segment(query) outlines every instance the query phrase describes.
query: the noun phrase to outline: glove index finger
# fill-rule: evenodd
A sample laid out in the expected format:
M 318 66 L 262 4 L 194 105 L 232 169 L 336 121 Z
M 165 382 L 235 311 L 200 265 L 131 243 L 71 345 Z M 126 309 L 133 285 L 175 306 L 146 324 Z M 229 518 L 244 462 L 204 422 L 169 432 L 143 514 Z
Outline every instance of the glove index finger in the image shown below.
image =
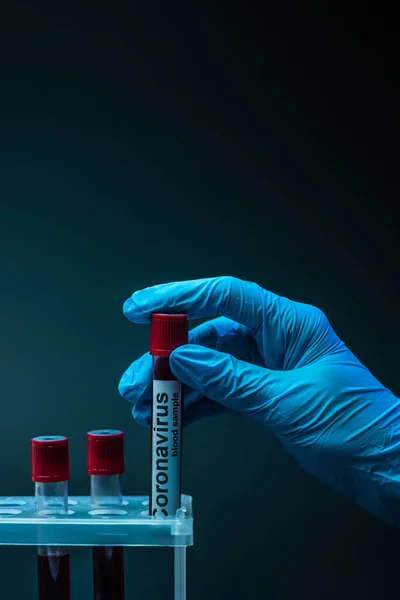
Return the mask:
M 244 281 L 234 277 L 223 276 L 214 278 L 201 279 L 157 285 L 136 292 L 124 303 L 124 314 L 132 321 L 138 323 L 146 323 L 150 322 L 152 314 L 157 312 L 174 313 L 186 313 L 190 319 L 224 316 L 250 328 L 255 328 L 261 325 L 265 308 L 265 299 L 267 294 L 271 302 L 276 296 L 264 290 L 255 283 Z
M 176 377 L 190 388 L 195 390 L 204 397 L 224 405 L 228 409 L 248 415 L 268 411 L 268 407 L 273 405 L 285 389 L 281 371 L 271 371 L 265 368 L 239 360 L 228 354 L 196 345 L 186 345 L 178 348 L 171 354 L 171 368 Z

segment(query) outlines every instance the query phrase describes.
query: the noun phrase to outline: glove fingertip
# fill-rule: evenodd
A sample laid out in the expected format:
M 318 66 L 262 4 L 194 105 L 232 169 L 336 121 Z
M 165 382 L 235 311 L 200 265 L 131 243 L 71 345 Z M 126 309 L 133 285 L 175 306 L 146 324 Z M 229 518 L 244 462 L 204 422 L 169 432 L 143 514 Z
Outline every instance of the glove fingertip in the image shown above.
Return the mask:
M 123 313 L 126 318 L 135 323 L 141 324 L 150 322 L 150 313 L 144 307 L 142 303 L 138 303 L 135 298 L 135 294 L 124 302 L 123 307 Z
M 172 371 L 177 378 L 182 380 L 183 383 L 190 384 L 191 380 L 187 382 L 188 369 L 190 368 L 191 374 L 196 368 L 197 364 L 194 359 L 199 356 L 202 350 L 204 350 L 203 346 L 198 346 L 194 344 L 186 344 L 175 349 L 170 356 L 170 366 Z

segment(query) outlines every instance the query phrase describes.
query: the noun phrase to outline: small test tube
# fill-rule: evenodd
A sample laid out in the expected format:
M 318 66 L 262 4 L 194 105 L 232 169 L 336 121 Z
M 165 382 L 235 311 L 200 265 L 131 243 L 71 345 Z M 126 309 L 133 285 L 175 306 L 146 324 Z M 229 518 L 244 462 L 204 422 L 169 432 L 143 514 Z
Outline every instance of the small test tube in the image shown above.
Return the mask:
M 151 426 L 151 485 L 149 505 L 149 514 L 156 518 L 174 517 L 181 504 L 182 429 L 183 407 L 183 394 L 182 385 L 173 374 L 170 367 L 169 358 L 174 349 L 188 343 L 188 316 L 184 314 L 164 314 L 158 313 L 152 315 L 150 338 L 150 353 L 153 357 L 152 380 Z
M 109 510 L 110 514 L 123 505 L 122 482 L 122 477 L 124 470 L 124 444 L 123 431 L 105 429 L 87 432 L 87 471 L 90 476 L 91 500 L 92 507 Z M 117 546 L 97 546 L 92 548 L 93 582 L 94 600 L 124 600 L 124 548 Z
M 63 436 L 42 436 L 31 439 L 31 456 L 32 480 L 35 485 L 35 498 L 36 512 L 41 515 L 59 515 L 68 514 L 68 483 L 70 475 L 69 458 L 69 448 L 68 439 Z M 38 600 L 70 600 L 70 559 L 68 549 L 57 546 L 46 546 L 37 548 Z

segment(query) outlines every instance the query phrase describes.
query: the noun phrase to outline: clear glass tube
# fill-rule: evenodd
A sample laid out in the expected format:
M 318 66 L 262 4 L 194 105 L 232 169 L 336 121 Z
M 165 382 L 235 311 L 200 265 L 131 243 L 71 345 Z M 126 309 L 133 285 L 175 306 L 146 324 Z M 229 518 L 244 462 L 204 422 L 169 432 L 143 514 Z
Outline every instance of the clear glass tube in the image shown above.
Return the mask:
M 123 501 L 122 488 L 122 475 L 118 474 L 118 475 L 90 475 L 91 495 L 91 503 L 95 506 L 107 507 L 118 506 L 122 505 Z
M 68 481 L 60 481 L 62 482 L 35 483 L 35 496 L 36 512 L 43 514 L 68 514 Z
M 66 548 L 57 546 L 46 546 L 37 548 L 38 592 L 39 600 L 70 600 L 70 562 L 68 550 Z M 54 515 L 67 514 L 68 510 L 68 481 L 52 483 L 35 483 L 35 496 L 36 512 L 43 515 Z
M 95 600 L 124 600 L 125 594 L 124 567 L 124 548 L 113 546 L 100 546 L 92 548 L 93 577 L 94 595 Z M 122 489 L 122 475 L 90 475 L 91 493 L 91 504 L 100 507 L 111 507 L 121 506 L 123 502 Z

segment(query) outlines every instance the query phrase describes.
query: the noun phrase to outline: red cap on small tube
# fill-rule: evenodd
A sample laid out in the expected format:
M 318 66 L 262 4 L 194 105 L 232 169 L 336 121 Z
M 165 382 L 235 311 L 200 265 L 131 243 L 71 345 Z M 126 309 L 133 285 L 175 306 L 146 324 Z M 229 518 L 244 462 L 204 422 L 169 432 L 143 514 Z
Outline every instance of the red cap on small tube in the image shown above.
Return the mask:
M 124 443 L 123 432 L 118 430 L 104 430 L 91 431 L 87 433 L 87 471 L 89 475 L 118 475 L 124 473 Z
M 150 354 L 156 356 L 167 357 L 178 347 L 188 343 L 188 318 L 187 314 L 164 314 L 158 313 L 152 315 L 150 338 Z
M 38 483 L 54 483 L 69 480 L 70 476 L 69 453 L 69 447 L 68 438 L 61 436 L 42 436 L 31 439 L 31 463 L 32 481 Z

